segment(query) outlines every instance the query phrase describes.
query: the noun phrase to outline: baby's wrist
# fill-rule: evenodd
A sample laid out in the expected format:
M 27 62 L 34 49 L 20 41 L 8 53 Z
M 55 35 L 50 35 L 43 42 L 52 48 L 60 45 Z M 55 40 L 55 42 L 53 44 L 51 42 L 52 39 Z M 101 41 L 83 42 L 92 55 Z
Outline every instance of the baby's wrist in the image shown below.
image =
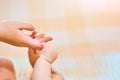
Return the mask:
M 51 64 L 53 61 L 52 59 L 47 57 L 43 55 L 40 55 L 40 59 L 41 58 L 45 60 Z

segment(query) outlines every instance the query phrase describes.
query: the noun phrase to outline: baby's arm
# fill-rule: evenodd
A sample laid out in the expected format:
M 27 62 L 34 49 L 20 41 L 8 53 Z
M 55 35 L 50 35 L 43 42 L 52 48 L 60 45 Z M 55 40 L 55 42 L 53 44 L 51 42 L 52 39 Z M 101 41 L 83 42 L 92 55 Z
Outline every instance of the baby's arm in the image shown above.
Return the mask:
M 51 77 L 52 76 L 51 73 L 51 64 L 49 62 L 42 58 L 38 58 L 33 69 L 32 76 L 31 75 L 31 80 L 52 80 Z
M 55 60 L 57 57 L 58 53 L 57 49 L 53 46 L 51 45 L 46 44 L 42 45 L 45 47 L 39 52 L 37 51 L 36 56 L 33 55 L 35 55 L 34 53 L 34 49 L 31 49 L 29 52 L 30 56 L 32 53 L 32 57 L 28 57 L 30 58 L 32 58 L 29 60 L 32 61 L 34 61 L 32 62 L 31 62 L 33 67 L 33 72 L 31 78 L 31 80 L 63 80 L 63 76 L 58 72 L 54 70 L 53 70 L 51 65 Z M 38 54 L 40 53 L 40 56 Z M 33 59 L 35 60 L 31 60 L 31 59 Z M 34 62 L 35 62 L 35 64 L 33 63 Z M 37 57 L 38 55 L 39 57 Z M 35 61 L 36 60 L 38 61 Z
M 40 57 L 36 62 L 32 73 L 31 80 L 64 80 L 63 76 L 57 71 L 52 69 L 52 67 L 50 63 L 51 62 L 46 61 L 44 58 Z

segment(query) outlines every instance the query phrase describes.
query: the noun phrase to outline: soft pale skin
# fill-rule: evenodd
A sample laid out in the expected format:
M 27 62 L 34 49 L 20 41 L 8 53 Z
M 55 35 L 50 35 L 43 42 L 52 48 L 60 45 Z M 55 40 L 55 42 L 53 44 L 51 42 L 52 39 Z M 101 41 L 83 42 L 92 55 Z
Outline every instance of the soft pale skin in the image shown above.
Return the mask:
M 0 58 L 0 80 L 16 80 L 16 77 L 14 68 L 13 63 L 9 60 L 4 58 Z
M 30 31 L 35 32 L 35 28 L 32 24 L 23 22 L 15 21 L 1 21 L 0 24 L 0 41 L 5 42 L 12 45 L 22 47 L 30 47 L 34 48 L 41 49 L 43 48 L 42 44 L 37 40 L 32 38 L 32 37 L 24 33 L 22 30 L 26 30 Z
M 43 46 L 44 48 L 41 50 L 36 49 L 32 48 L 29 48 L 28 52 L 29 60 L 31 64 L 32 68 L 33 66 L 33 71 L 31 76 L 31 80 L 64 80 L 63 76 L 57 71 L 53 69 L 51 64 L 55 61 L 58 55 L 58 51 L 56 47 L 52 45 L 44 43 Z M 35 38 L 37 39 L 43 43 L 44 40 L 38 39 L 38 37 Z
M 31 80 L 64 80 L 63 76 L 57 71 L 53 69 L 51 64 L 56 60 L 58 53 L 57 49 L 52 45 L 47 44 L 43 44 L 43 48 L 44 47 L 41 51 L 35 51 L 35 49 L 29 49 L 29 56 L 30 62 L 33 67 L 33 71 L 31 76 Z M 37 53 L 34 53 L 35 52 Z
M 14 66 L 12 62 L 8 59 L 0 57 L 0 80 L 16 80 L 16 76 Z M 44 34 L 39 34 L 41 35 L 37 35 L 37 39 L 34 40 L 38 41 L 41 45 L 41 42 L 47 42 L 52 40 L 52 37 L 48 36 L 47 36 Z M 32 38 L 36 36 L 32 36 L 36 34 L 35 30 L 30 36 Z M 10 38 L 4 38 L 5 40 Z M 15 45 L 18 45 L 18 43 L 15 43 Z M 11 42 L 8 44 L 13 44 Z M 35 48 L 39 50 L 41 49 L 37 48 Z M 38 40 L 39 38 L 39 42 Z M 1 35 L 1 34 L 0 33 L 0 35 Z M 5 37 L 6 37 L 6 36 L 5 35 Z M 2 38 L 2 37 L 1 36 L 1 38 Z M 14 41 L 13 40 L 13 42 L 14 42 Z M 22 44 L 22 46 L 23 46 L 23 45 Z
M 31 80 L 63 80 L 63 76 L 58 72 L 57 71 L 52 69 L 51 65 L 57 57 L 58 54 L 57 50 L 54 46 L 46 44 L 41 44 L 52 40 L 52 37 L 47 36 L 44 34 L 36 35 L 36 33 L 35 29 L 32 24 L 22 22 L 12 21 L 3 21 L 1 22 L 0 23 L 0 41 L 16 46 L 21 47 L 29 47 L 28 54 L 29 52 L 29 59 L 31 64 L 33 68 L 33 71 L 31 76 Z M 16 80 L 16 76 L 15 71 L 13 64 L 10 60 L 4 58 L 0 58 L 0 80 Z M 25 34 L 22 30 L 26 30 L 34 32 L 30 35 Z
M 57 57 L 58 53 L 55 47 L 51 45 L 45 44 L 43 44 L 43 48 L 42 50 L 35 48 L 37 49 L 33 48 L 29 48 L 28 52 L 29 54 L 29 58 L 30 62 L 33 67 L 33 71 L 31 76 L 31 80 L 63 80 L 63 76 L 58 72 L 57 71 L 52 69 L 51 64 Z M 15 71 L 13 64 L 10 60 L 4 58 L 0 58 L 0 80 L 16 80 L 16 76 Z M 29 36 L 36 39 L 34 40 L 38 40 L 40 43 L 44 43 L 49 41 L 53 39 L 52 38 L 43 34 L 35 36 L 36 32 L 34 32 Z M 42 56 L 41 57 L 39 56 L 41 53 Z M 40 54 L 38 54 L 39 52 Z

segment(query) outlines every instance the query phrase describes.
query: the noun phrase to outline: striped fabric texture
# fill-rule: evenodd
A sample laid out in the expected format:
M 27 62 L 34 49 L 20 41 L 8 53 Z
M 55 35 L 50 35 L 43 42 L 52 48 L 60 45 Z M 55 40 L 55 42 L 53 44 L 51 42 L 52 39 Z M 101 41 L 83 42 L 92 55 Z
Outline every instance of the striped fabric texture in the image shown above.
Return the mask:
M 58 70 L 64 75 L 65 79 L 66 80 L 119 80 L 120 78 L 120 0 L 0 0 L 0 20 L 8 19 L 9 20 L 16 20 L 25 21 L 31 23 L 36 27 L 38 32 L 41 33 L 47 33 L 47 34 L 52 36 L 54 41 L 50 42 L 55 45 L 59 48 L 60 51 L 59 56 L 55 63 L 53 65 L 54 68 Z M 27 48 L 21 48 L 12 46 L 1 42 L 0 45 L 0 56 L 6 57 L 12 60 L 15 66 L 16 70 L 17 79 L 20 80 L 29 80 L 32 69 L 29 63 L 28 59 Z

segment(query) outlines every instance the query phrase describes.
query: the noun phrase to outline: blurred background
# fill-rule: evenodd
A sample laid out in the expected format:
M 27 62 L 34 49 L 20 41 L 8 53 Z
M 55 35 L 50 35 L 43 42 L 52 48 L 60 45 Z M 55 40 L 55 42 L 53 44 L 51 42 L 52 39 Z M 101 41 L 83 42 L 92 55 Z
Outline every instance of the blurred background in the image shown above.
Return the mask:
M 60 53 L 58 58 L 54 64 L 53 65 L 54 68 L 58 70 L 64 75 L 65 79 L 66 80 L 119 80 L 120 78 L 120 0 L 0 0 L 0 20 L 15 20 L 28 22 L 33 24 L 37 29 L 39 33 L 46 33 L 49 35 L 53 36 L 54 40 L 51 43 L 55 45 L 60 49 Z M 15 66 L 16 70 L 17 79 L 20 80 L 29 80 L 32 69 L 29 63 L 28 59 L 27 48 L 25 48 L 15 47 L 1 42 L 0 45 L 0 56 L 6 57 L 12 60 Z

